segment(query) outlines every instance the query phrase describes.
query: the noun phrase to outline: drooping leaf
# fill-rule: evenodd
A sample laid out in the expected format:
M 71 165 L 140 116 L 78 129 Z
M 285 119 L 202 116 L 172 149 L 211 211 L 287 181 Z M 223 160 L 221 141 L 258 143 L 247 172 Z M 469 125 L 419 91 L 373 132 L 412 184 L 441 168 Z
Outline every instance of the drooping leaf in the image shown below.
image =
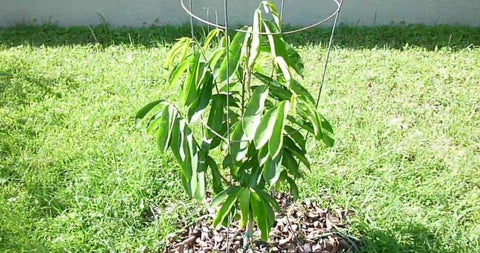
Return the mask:
M 235 187 L 232 191 L 228 193 L 228 196 L 225 201 L 222 205 L 220 209 L 218 211 L 214 220 L 213 225 L 216 228 L 226 219 L 231 210 L 234 206 L 238 197 L 239 192 L 243 188 L 239 187 Z
M 213 198 L 211 203 L 210 205 L 211 207 L 215 207 L 224 202 L 232 193 L 237 192 L 242 188 L 238 186 L 232 186 L 224 190 L 219 193 Z
M 264 8 L 264 11 L 267 13 L 271 13 L 272 17 L 273 17 L 278 30 L 280 30 L 282 26 L 282 21 L 280 16 L 278 12 L 274 3 L 270 1 L 262 1 L 261 4 Z
M 246 157 L 248 150 L 248 145 L 249 143 L 245 134 L 243 130 L 242 124 L 239 122 L 232 127 L 234 129 L 232 133 L 231 142 L 231 152 L 235 161 L 240 161 Z
M 286 124 L 285 129 L 289 137 L 292 138 L 299 147 L 301 150 L 305 150 L 306 146 L 306 140 L 305 138 L 300 131 L 300 130 L 295 129 L 292 127 Z
M 188 68 L 191 62 L 192 58 L 193 57 L 189 57 L 174 67 L 174 68 L 170 73 L 168 82 L 168 86 L 169 88 L 173 88 L 175 86 L 179 83 L 180 79 L 185 72 Z
M 248 140 L 253 140 L 256 131 L 260 123 L 263 111 L 265 107 L 265 101 L 268 96 L 268 90 L 267 86 L 260 86 L 255 89 L 249 102 L 246 107 L 244 115 L 242 121 L 243 128 Z
M 299 168 L 299 164 L 295 159 L 291 153 L 288 149 L 284 149 L 283 151 L 283 155 L 282 164 L 285 168 L 287 170 L 282 172 L 282 173 L 288 171 L 288 173 L 289 173 L 298 178 L 299 178 L 303 176 Z
M 260 188 L 255 188 L 255 190 L 263 199 L 264 200 L 270 204 L 270 206 L 274 208 L 275 210 L 280 211 L 280 207 L 277 201 L 270 195 L 266 192 Z
M 221 30 L 219 29 L 214 29 L 210 31 L 206 38 L 204 42 L 203 49 L 205 51 L 209 49 L 210 47 L 211 41 L 220 34 Z
M 316 139 L 319 140 L 322 138 L 321 125 L 321 123 L 318 112 L 317 113 L 315 106 L 310 103 L 300 97 L 299 96 L 297 107 L 297 111 L 300 116 L 305 120 L 309 121 L 312 125 L 314 134 Z
M 315 100 L 309 91 L 304 87 L 297 81 L 293 79 L 290 87 L 292 91 L 300 97 L 303 97 L 307 99 L 305 100 L 309 102 L 313 105 L 315 105 L 316 101 Z
M 250 202 L 252 210 L 252 214 L 257 224 L 257 225 L 261 232 L 261 239 L 265 241 L 267 241 L 269 232 L 270 231 L 270 227 L 268 223 L 268 215 L 267 210 L 264 205 L 261 197 L 255 192 L 251 192 Z
M 299 195 L 299 192 L 298 187 L 295 182 L 291 177 L 289 177 L 285 171 L 283 171 L 281 177 L 289 184 L 290 188 L 290 192 L 292 195 L 294 200 L 298 199 Z
M 274 126 L 269 143 L 269 153 L 270 157 L 274 160 L 281 150 L 283 145 L 283 132 L 287 115 L 288 115 L 289 110 L 289 106 L 290 104 L 288 100 L 284 100 L 279 103 Z
M 255 78 L 256 77 L 265 84 L 268 85 L 269 91 L 271 94 L 279 100 L 290 100 L 292 93 L 283 85 L 282 85 L 277 81 L 263 74 L 256 72 L 254 74 Z
M 222 182 L 222 178 L 220 172 L 216 163 L 210 156 L 207 156 L 206 161 L 208 165 L 208 166 L 211 170 L 212 180 L 212 184 L 214 192 L 215 193 L 220 193 L 223 189 Z
M 259 164 L 260 166 L 264 165 L 267 160 L 269 157 L 268 146 L 263 146 L 258 152 L 258 158 Z
M 137 113 L 135 117 L 137 122 L 137 123 L 143 119 L 150 111 L 158 105 L 163 104 L 164 104 L 165 100 L 156 100 L 146 105 L 140 109 Z
M 183 85 L 182 94 L 184 102 L 184 105 L 188 106 L 192 104 L 194 102 L 197 95 L 197 86 L 198 76 L 203 74 L 204 67 L 202 70 L 200 68 L 202 65 L 200 61 L 200 54 L 197 50 L 193 55 L 193 57 L 188 68 L 186 81 L 185 81 Z
M 303 77 L 304 69 L 304 65 L 300 56 L 294 48 L 287 43 L 285 43 L 288 55 L 289 62 L 289 66 L 293 69 L 294 69 L 296 73 Z
M 249 219 L 250 213 L 250 189 L 248 188 L 242 188 L 242 190 L 240 191 L 238 199 L 239 205 L 241 212 L 242 218 L 239 224 L 239 228 L 243 229 L 247 223 Z
M 217 76 L 217 81 L 220 83 L 226 80 L 238 69 L 239 62 L 241 55 L 243 42 L 246 35 L 244 32 L 238 32 L 234 37 L 229 47 L 229 53 L 228 57 L 224 57 L 221 65 L 216 74 Z
M 267 182 L 271 185 L 274 185 L 278 180 L 280 176 L 281 170 L 282 159 L 282 155 L 283 154 L 279 153 L 273 159 L 269 156 L 264 166 L 263 171 L 263 176 L 266 182 Z
M 200 90 L 200 93 L 193 104 L 189 107 L 188 114 L 190 122 L 190 123 L 194 122 L 199 119 L 203 112 L 210 102 L 210 101 L 212 94 L 213 86 L 214 88 L 213 76 L 208 70 L 202 80 L 202 86 Z
M 252 37 L 250 49 L 250 55 L 248 61 L 248 65 L 250 68 L 253 67 L 260 52 L 261 39 L 261 35 L 260 34 L 262 30 L 262 25 L 261 27 L 262 21 L 261 12 L 258 8 L 254 13 L 254 17 L 252 27 Z
M 322 133 L 322 139 L 325 144 L 329 147 L 332 147 L 334 144 L 334 134 L 333 129 L 331 125 L 323 116 L 324 115 L 319 114 L 319 115 L 321 119 Z
M 191 40 L 191 38 L 186 37 L 182 37 L 184 38 L 179 39 L 177 43 L 175 43 L 168 53 L 166 59 L 163 66 L 165 69 L 169 69 L 172 65 L 176 57 L 181 54 L 180 62 L 181 61 L 183 61 L 187 53 L 190 46 Z
M 300 162 L 302 162 L 309 170 L 311 167 L 310 163 L 309 161 L 304 150 L 301 150 L 294 142 L 294 141 L 287 136 L 285 136 L 284 139 L 284 147 L 294 156 L 298 158 Z
M 162 114 L 157 132 L 157 144 L 159 148 L 162 152 L 166 152 L 169 146 L 170 141 L 172 132 L 173 125 L 178 114 L 178 112 L 174 106 L 173 105 L 169 105 L 164 110 Z
M 271 136 L 273 132 L 273 128 L 274 128 L 278 111 L 278 107 L 274 107 L 265 113 L 260 122 L 255 133 L 254 142 L 257 149 L 257 150 L 261 148 L 267 143 Z
M 212 97 L 212 104 L 210 110 L 209 116 L 207 122 L 209 129 L 206 130 L 206 136 L 208 139 L 212 139 L 218 136 L 214 133 L 222 134 L 222 130 L 224 126 L 223 121 L 224 123 L 224 109 L 226 102 L 226 100 L 224 96 L 215 95 L 213 96 Z M 213 142 L 212 145 L 213 147 Z

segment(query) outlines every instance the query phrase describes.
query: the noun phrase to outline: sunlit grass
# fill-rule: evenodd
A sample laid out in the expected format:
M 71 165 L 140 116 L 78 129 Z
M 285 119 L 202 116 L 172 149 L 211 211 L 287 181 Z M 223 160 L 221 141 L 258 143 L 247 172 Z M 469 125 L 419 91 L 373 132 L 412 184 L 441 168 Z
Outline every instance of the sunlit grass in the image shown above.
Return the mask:
M 147 248 L 153 250 L 162 248 L 167 234 L 175 231 L 178 220 L 192 220 L 199 212 L 199 205 L 185 196 L 175 175 L 178 168 L 170 155 L 160 155 L 153 143 L 135 127 L 134 114 L 142 105 L 159 97 L 173 99 L 178 95 L 164 86 L 165 74 L 161 66 L 169 45 L 176 37 L 189 32 L 184 27 L 140 30 L 96 28 L 96 45 L 88 28 L 62 28 L 47 26 L 17 28 L 0 30 L 0 251 L 86 251 L 142 251 Z M 353 210 L 351 234 L 361 236 L 367 252 L 480 252 L 480 86 L 480 55 L 478 29 L 442 27 L 345 28 L 340 29 L 338 47 L 333 52 L 327 81 L 321 101 L 321 110 L 334 125 L 337 142 L 335 147 L 329 149 L 312 144 L 314 168 L 301 184 L 301 194 L 316 201 L 324 208 L 347 208 Z M 299 49 L 305 62 L 307 77 L 305 81 L 314 92 L 318 89 L 325 48 L 320 45 L 329 35 L 320 30 L 290 38 Z

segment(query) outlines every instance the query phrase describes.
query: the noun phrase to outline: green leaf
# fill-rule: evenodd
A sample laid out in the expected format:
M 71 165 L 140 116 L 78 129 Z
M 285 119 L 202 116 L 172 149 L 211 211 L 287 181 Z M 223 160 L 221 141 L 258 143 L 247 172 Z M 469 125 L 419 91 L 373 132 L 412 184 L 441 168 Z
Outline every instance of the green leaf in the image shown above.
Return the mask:
M 280 211 L 280 207 L 277 201 L 273 197 L 263 190 L 258 188 L 253 189 L 267 202 L 274 208 L 276 209 L 274 210 Z
M 290 104 L 288 100 L 284 100 L 279 103 L 274 126 L 273 131 L 271 137 L 269 141 L 269 154 L 272 159 L 275 159 L 276 157 L 280 152 L 283 147 L 283 132 L 285 124 L 285 120 L 288 114 L 289 110 L 289 106 Z
M 274 3 L 270 1 L 262 1 L 261 5 L 263 5 L 264 9 L 264 10 L 267 14 L 270 13 L 274 19 L 275 22 L 278 29 L 279 31 L 282 26 L 282 23 L 281 18 L 278 12 Z
M 262 118 L 255 133 L 254 142 L 257 150 L 261 148 L 267 143 L 270 138 L 272 134 L 273 130 L 276 121 L 277 111 L 278 113 L 277 107 L 274 107 L 265 113 L 265 114 Z
M 160 121 L 157 132 L 157 144 L 159 148 L 162 152 L 166 152 L 169 146 L 173 125 L 178 114 L 178 112 L 174 106 L 173 105 L 169 105 L 163 112 L 161 118 L 160 116 Z
M 312 168 L 308 159 L 305 155 L 306 155 L 305 151 L 302 150 L 297 146 L 296 145 L 292 139 L 288 137 L 284 137 L 284 146 L 287 150 L 291 152 L 292 155 L 296 157 L 309 169 Z
M 135 117 L 137 122 L 137 123 L 141 120 L 155 107 L 160 104 L 164 103 L 166 101 L 164 100 L 156 100 L 146 105 L 140 109 L 137 113 Z
M 217 229 L 219 225 L 223 222 L 228 215 L 235 204 L 239 193 L 242 188 L 241 187 L 237 187 L 229 193 L 228 192 L 228 196 L 225 201 L 222 205 L 220 209 L 218 211 L 213 223 L 213 226 Z
M 225 54 L 225 49 L 223 48 L 219 48 L 215 50 L 212 55 L 209 59 L 208 64 L 210 68 L 211 69 L 212 69 L 214 73 L 218 73 L 220 66 L 221 61 L 220 60 Z
M 297 81 L 296 80 L 292 80 L 291 85 L 290 87 L 292 91 L 300 97 L 303 97 L 309 102 L 313 105 L 317 104 L 316 103 L 315 99 L 313 97 L 310 92 Z
M 290 174 L 294 175 L 294 176 L 299 178 L 302 177 L 302 173 L 301 173 L 299 168 L 299 164 L 295 159 L 291 153 L 288 149 L 284 149 L 283 151 L 283 155 L 282 164 Z M 286 172 L 287 171 L 283 171 L 282 173 Z
M 244 228 L 247 223 L 248 219 L 249 221 L 250 211 L 250 189 L 248 188 L 242 188 L 241 192 L 240 190 L 238 201 L 239 199 L 239 204 L 242 216 L 242 218 L 239 224 L 239 226 L 242 230 Z
M 306 146 L 306 142 L 305 135 L 304 137 L 300 131 L 300 130 L 295 129 L 292 127 L 287 125 L 286 124 L 285 129 L 289 137 L 293 139 L 298 146 L 299 146 L 301 150 L 305 150 Z
M 262 30 L 261 27 L 262 19 L 261 14 L 261 10 L 257 9 L 258 10 L 255 10 L 252 28 L 252 37 L 250 49 L 250 55 L 248 61 L 248 65 L 250 68 L 253 67 L 260 52 L 261 39 L 261 35 L 260 34 Z
M 243 130 L 242 125 L 239 121 L 233 127 L 232 137 L 231 140 L 232 141 L 231 146 L 231 152 L 235 161 L 240 161 L 246 157 L 248 150 L 248 145 L 249 143 L 245 134 Z
M 218 36 L 218 34 L 222 31 L 219 29 L 214 29 L 210 31 L 206 38 L 204 42 L 203 49 L 205 51 L 209 49 L 210 48 L 210 44 L 213 39 L 214 38 Z
M 188 57 L 188 58 L 176 65 L 169 75 L 168 86 L 170 88 L 172 88 L 177 85 L 182 75 L 183 74 L 184 74 L 190 64 L 192 57 Z
M 225 97 L 220 95 L 214 95 L 212 98 L 212 104 L 210 110 L 209 116 L 207 122 L 207 124 L 210 129 L 205 130 L 207 131 L 206 137 L 209 139 L 212 139 L 216 137 L 215 132 L 214 134 L 211 130 L 215 131 L 217 133 L 221 134 L 222 132 L 223 125 L 224 119 L 224 109 L 226 102 Z
M 214 88 L 213 76 L 208 70 L 202 80 L 202 85 L 199 96 L 197 98 L 193 104 L 189 107 L 188 114 L 190 121 L 190 123 L 194 122 L 199 119 L 204 110 L 208 105 L 210 101 L 212 94 L 213 86 Z
M 218 193 L 217 194 L 223 190 L 222 182 L 222 178 L 220 172 L 216 163 L 210 156 L 207 156 L 206 161 L 208 165 L 208 166 L 211 170 L 212 177 L 212 181 L 213 189 L 214 193 Z
M 320 118 L 321 118 L 322 134 L 322 139 L 325 144 L 329 147 L 332 147 L 334 144 L 334 134 L 333 129 L 331 125 L 323 116 L 319 114 Z
M 259 165 L 262 166 L 266 162 L 269 157 L 268 146 L 261 147 L 258 153 L 258 157 Z
M 263 111 L 265 108 L 265 102 L 268 96 L 268 90 L 267 86 L 260 86 L 255 89 L 249 102 L 246 107 L 244 115 L 242 121 L 243 127 L 245 134 L 250 141 L 254 139 L 256 130 L 260 123 Z
M 224 58 L 222 64 L 218 70 L 217 77 L 217 81 L 220 83 L 226 80 L 238 69 L 239 62 L 241 55 L 243 42 L 246 35 L 244 32 L 237 32 L 232 41 L 229 48 L 229 56 Z M 228 57 L 228 62 L 226 61 Z M 228 74 L 227 72 L 228 69 Z
M 261 197 L 255 192 L 251 192 L 250 202 L 252 210 L 252 214 L 257 224 L 257 225 L 261 232 L 261 239 L 267 242 L 270 229 L 270 227 L 268 221 L 268 217 L 267 210 L 264 205 Z
M 184 38 L 179 39 L 177 43 L 173 45 L 173 47 L 169 51 L 167 55 L 166 61 L 165 61 L 163 66 L 165 69 L 169 69 L 172 65 L 176 57 L 180 54 L 182 54 L 180 61 L 184 61 L 183 60 L 187 53 L 191 42 L 191 38 L 186 37 L 182 37 Z
M 294 200 L 298 199 L 299 195 L 299 191 L 297 186 L 295 182 L 292 178 L 288 176 L 286 172 L 284 172 L 286 171 L 282 172 L 282 176 L 281 177 L 285 180 L 286 180 L 290 187 L 290 192 L 292 195 L 294 199 Z
M 292 93 L 283 85 L 269 77 L 263 74 L 256 72 L 254 74 L 255 78 L 256 77 L 262 82 L 267 85 L 268 85 L 269 91 L 272 96 L 277 98 L 279 100 L 290 100 Z
M 278 180 L 280 176 L 281 170 L 282 158 L 282 154 L 280 153 L 278 154 L 277 154 L 275 158 L 268 157 L 268 158 L 264 166 L 263 173 L 263 177 L 270 185 L 274 185 Z
M 286 43 L 286 47 L 289 61 L 289 64 L 288 65 L 294 69 L 296 73 L 303 77 L 304 69 L 304 65 L 300 56 L 297 52 L 293 47 Z
M 226 200 L 228 196 L 229 196 L 233 193 L 232 192 L 238 191 L 242 188 L 238 186 L 232 186 L 224 190 L 218 194 L 213 198 L 211 203 L 210 205 L 211 207 L 215 207 L 217 206 Z
M 313 127 L 313 131 L 316 139 L 319 140 L 322 138 L 321 125 L 320 116 L 314 106 L 301 97 L 299 97 L 298 101 L 297 110 L 300 116 L 311 123 Z
M 201 64 L 200 63 L 200 54 L 197 50 L 194 54 L 189 66 L 187 74 L 187 78 L 183 86 L 182 93 L 183 98 L 184 102 L 184 105 L 188 106 L 192 104 L 194 101 L 197 95 L 197 86 L 198 76 L 204 75 L 203 74 L 203 70 L 205 69 L 200 69 Z

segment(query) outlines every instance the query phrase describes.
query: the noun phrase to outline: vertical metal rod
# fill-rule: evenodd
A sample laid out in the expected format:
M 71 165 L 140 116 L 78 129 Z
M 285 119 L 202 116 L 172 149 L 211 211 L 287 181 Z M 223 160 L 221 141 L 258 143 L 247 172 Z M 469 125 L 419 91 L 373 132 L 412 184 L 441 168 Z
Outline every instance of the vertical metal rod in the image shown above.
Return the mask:
M 228 32 L 228 25 L 229 27 L 228 20 L 228 1 L 224 0 L 224 22 L 225 26 L 226 46 L 226 58 L 227 66 L 226 71 L 227 77 L 226 82 L 227 94 L 226 101 L 227 105 L 226 120 L 227 130 L 228 150 L 228 154 L 231 155 L 231 148 L 230 125 L 230 111 L 229 107 L 230 99 L 230 85 L 229 74 L 230 68 L 229 64 L 230 42 Z M 230 219 L 230 216 L 229 218 L 228 224 L 227 228 L 226 243 L 226 252 L 228 253 L 230 252 L 229 245 Z M 230 181 L 231 179 L 231 174 L 230 176 Z
M 194 23 L 193 19 L 193 16 L 190 15 L 190 19 L 191 35 L 192 39 L 194 39 L 194 32 L 193 21 Z M 191 0 L 189 0 L 189 8 L 191 13 L 194 13 L 192 12 L 193 10 L 193 1 Z
M 282 0 L 281 3 L 281 7 L 280 18 L 282 21 L 283 24 L 284 9 L 284 0 Z
M 318 107 L 323 88 L 325 82 L 326 72 L 328 67 L 331 49 L 333 42 L 333 40 L 340 12 L 343 5 L 343 0 L 341 0 L 339 8 L 335 16 L 330 38 L 327 50 L 327 54 L 324 67 L 320 86 L 316 103 L 316 107 Z

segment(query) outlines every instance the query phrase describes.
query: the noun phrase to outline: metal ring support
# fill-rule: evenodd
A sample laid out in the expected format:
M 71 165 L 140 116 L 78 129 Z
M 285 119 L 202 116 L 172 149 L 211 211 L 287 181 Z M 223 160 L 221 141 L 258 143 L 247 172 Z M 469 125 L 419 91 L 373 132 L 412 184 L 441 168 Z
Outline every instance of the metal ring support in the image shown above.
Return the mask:
M 342 4 L 344 0 L 332 0 L 337 6 L 337 7 L 334 12 L 324 19 L 311 25 L 306 26 L 298 29 L 282 32 L 274 33 L 260 32 L 255 34 L 268 35 L 282 35 L 291 34 L 307 30 L 315 27 L 325 23 L 333 18 L 337 16 L 337 15 L 340 11 Z M 244 30 L 239 29 L 235 29 L 228 27 L 216 24 L 201 18 L 196 15 L 191 11 L 189 9 L 186 5 L 184 0 L 180 0 L 181 5 L 184 11 L 189 15 L 195 19 L 203 23 L 223 30 L 227 29 L 232 30 L 234 30 L 238 32 L 251 33 L 253 34 L 253 32 L 248 32 Z M 192 1 L 194 0 L 189 0 Z

